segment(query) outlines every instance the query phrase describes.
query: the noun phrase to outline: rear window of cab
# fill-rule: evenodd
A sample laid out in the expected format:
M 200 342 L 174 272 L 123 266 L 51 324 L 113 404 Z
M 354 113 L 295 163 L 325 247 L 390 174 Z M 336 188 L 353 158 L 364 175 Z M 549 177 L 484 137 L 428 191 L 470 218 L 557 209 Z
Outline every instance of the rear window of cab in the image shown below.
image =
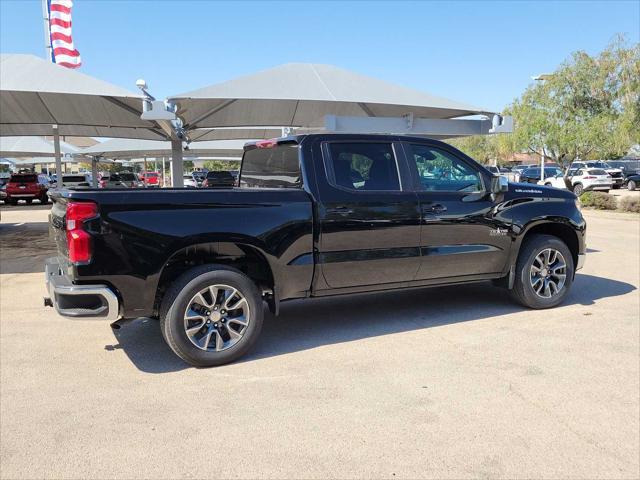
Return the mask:
M 302 184 L 301 173 L 299 161 L 299 145 L 285 144 L 266 148 L 255 148 L 245 151 L 242 162 L 240 177 L 240 186 L 248 188 L 252 187 L 275 188 L 299 188 Z
M 12 175 L 9 180 L 10 183 L 36 183 L 37 181 L 37 176 L 32 174 L 21 174 L 17 175 Z

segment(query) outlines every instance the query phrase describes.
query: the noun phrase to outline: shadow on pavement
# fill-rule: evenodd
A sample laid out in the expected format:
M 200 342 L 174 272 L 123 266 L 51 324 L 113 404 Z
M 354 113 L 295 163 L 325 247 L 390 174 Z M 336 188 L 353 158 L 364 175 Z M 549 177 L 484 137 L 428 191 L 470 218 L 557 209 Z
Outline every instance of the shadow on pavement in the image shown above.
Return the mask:
M 283 302 L 280 316 L 266 315 L 261 336 L 253 350 L 238 362 L 243 362 L 301 351 L 327 345 L 469 321 L 476 321 L 497 316 L 523 311 L 523 307 L 512 302 L 507 291 L 500 288 L 493 287 L 488 283 L 470 285 L 417 289 L 287 302 Z M 151 373 L 161 373 L 190 368 L 176 356 L 163 341 L 157 321 L 145 319 L 135 321 L 114 332 L 119 344 L 106 349 L 122 349 L 139 370 Z M 579 274 L 576 278 L 572 291 L 563 305 L 592 305 L 598 299 L 623 295 L 636 289 L 633 285 L 611 279 Z
M 27 273 L 44 272 L 44 260 L 56 254 L 55 244 L 49 237 L 47 222 L 29 222 L 27 223 L 8 223 L 0 224 L 0 273 L 4 274 L 11 273 Z

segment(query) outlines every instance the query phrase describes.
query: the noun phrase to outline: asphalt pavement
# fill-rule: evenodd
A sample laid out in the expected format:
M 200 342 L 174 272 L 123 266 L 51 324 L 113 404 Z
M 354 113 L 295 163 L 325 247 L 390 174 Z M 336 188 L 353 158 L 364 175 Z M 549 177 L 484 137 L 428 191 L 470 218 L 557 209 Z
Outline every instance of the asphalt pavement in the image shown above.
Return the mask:
M 212 369 L 193 369 L 176 357 L 163 342 L 156 320 L 140 319 L 115 332 L 101 321 L 70 321 L 41 305 L 45 293 L 42 261 L 53 251 L 47 235 L 47 206 L 2 208 L 0 228 L 0 478 L 630 478 L 640 478 L 640 219 L 639 215 L 587 211 L 589 256 L 565 304 L 550 311 L 531 311 L 514 304 L 505 291 L 486 284 L 405 291 L 285 303 L 278 319 L 267 314 L 263 334 L 253 352 L 237 363 Z

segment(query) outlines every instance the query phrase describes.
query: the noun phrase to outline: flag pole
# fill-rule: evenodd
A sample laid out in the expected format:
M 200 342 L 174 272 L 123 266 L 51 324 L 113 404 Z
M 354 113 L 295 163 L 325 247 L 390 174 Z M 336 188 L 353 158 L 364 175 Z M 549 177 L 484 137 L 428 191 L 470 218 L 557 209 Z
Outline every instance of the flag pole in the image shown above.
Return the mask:
M 49 12 L 48 0 L 42 0 L 42 8 L 44 29 L 44 33 L 45 47 L 46 57 L 49 62 L 53 62 L 51 47 L 50 25 Z

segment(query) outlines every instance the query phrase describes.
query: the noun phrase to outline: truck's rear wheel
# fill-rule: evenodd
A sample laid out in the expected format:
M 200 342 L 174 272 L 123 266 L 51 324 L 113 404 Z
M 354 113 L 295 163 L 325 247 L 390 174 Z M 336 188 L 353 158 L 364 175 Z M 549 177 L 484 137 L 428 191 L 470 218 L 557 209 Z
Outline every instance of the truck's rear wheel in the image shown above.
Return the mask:
M 191 269 L 179 277 L 166 292 L 160 311 L 160 325 L 164 337 L 171 349 L 185 361 L 195 366 L 204 367 L 220 365 L 231 362 L 243 355 L 249 350 L 258 338 L 262 326 L 263 316 L 263 305 L 259 290 L 247 276 L 234 269 L 218 265 L 207 265 Z
M 574 270 L 573 257 L 565 243 L 556 237 L 548 235 L 535 235 L 525 240 L 521 248 L 516 267 L 516 276 L 512 295 L 518 302 L 527 307 L 537 309 L 541 309 L 553 307 L 561 303 L 566 296 L 573 282 Z

